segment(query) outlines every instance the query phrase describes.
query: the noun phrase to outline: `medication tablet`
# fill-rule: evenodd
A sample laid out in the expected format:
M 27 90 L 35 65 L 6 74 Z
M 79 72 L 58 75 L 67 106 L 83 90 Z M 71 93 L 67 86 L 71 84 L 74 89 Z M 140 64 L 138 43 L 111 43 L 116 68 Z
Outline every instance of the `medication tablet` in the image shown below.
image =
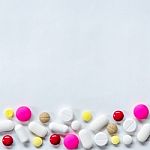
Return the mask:
M 116 134 L 118 130 L 118 128 L 116 124 L 110 123 L 107 125 L 107 132 L 111 135 Z
M 60 136 L 61 135 L 55 134 L 54 134 L 50 136 L 50 142 L 52 145 L 56 145 L 60 144 L 61 139 Z
M 12 119 L 14 116 L 14 112 L 12 108 L 8 108 L 4 110 L 4 114 L 7 119 Z
M 29 141 L 29 137 L 25 129 L 22 125 L 19 124 L 15 126 L 15 131 L 17 136 L 21 143 L 25 143 Z
M 115 121 L 119 121 L 123 120 L 124 116 L 124 113 L 122 111 L 118 110 L 113 113 L 113 117 Z
M 41 123 L 45 123 L 49 122 L 50 119 L 50 115 L 46 112 L 44 112 L 40 114 L 39 119 Z
M 84 129 L 80 130 L 79 134 L 80 140 L 82 144 L 83 148 L 87 149 L 91 149 L 93 146 L 93 141 L 89 130 L 87 129 Z
M 100 132 L 96 134 L 94 138 L 94 142 L 97 143 L 95 144 L 101 147 L 107 145 L 108 141 L 108 137 L 106 133 Z
M 4 135 L 6 136 L 3 136 L 2 141 L 3 145 L 7 146 L 11 146 L 13 144 L 13 140 L 12 136 L 8 135 Z
M 38 148 L 42 146 L 43 142 L 42 138 L 38 137 L 33 138 L 33 141 L 32 142 L 34 146 Z
M 142 127 L 137 135 L 137 140 L 142 143 L 146 141 L 150 135 L 150 124 L 148 123 L 144 125 L 142 126 L 144 127 Z
M 49 124 L 49 127 L 51 131 L 56 133 L 63 134 L 68 132 L 69 131 L 69 127 L 66 125 L 58 123 L 53 122 Z
M 116 135 L 111 137 L 111 141 L 113 145 L 118 145 L 120 142 L 120 138 Z
M 92 121 L 90 125 L 90 129 L 94 132 L 98 132 L 99 131 L 106 126 L 109 122 L 109 120 L 107 116 L 106 115 L 102 115 L 96 118 L 96 119 Z
M 0 123 L 0 132 L 5 132 L 13 130 L 15 126 L 14 122 L 10 120 L 1 120 Z
M 92 113 L 89 111 L 83 111 L 82 114 L 82 120 L 86 122 L 88 122 L 92 120 Z
M 62 109 L 59 113 L 61 119 L 64 123 L 68 123 L 72 121 L 74 118 L 74 114 L 72 110 L 73 109 L 67 108 L 63 108 L 65 109 Z
M 45 137 L 47 134 L 48 133 L 47 128 L 41 125 L 40 124 L 33 121 L 34 122 L 30 122 L 28 126 L 29 130 L 36 135 L 40 137 Z
M 124 135 L 123 138 L 123 143 L 128 146 L 132 144 L 133 140 L 131 136 L 129 135 Z
M 125 120 L 123 124 L 123 128 L 126 132 L 131 133 L 135 132 L 137 128 L 137 124 L 135 120 L 131 118 L 129 118 Z
M 71 124 L 71 128 L 75 131 L 79 131 L 81 127 L 81 123 L 77 120 L 73 121 Z

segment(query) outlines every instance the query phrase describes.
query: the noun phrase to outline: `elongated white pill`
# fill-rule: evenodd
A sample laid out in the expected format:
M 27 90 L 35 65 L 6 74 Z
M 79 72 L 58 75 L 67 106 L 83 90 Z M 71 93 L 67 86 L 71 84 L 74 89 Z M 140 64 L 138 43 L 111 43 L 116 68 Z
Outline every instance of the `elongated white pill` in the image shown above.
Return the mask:
M 51 131 L 56 133 L 63 134 L 68 132 L 69 131 L 69 127 L 66 125 L 54 122 L 53 122 L 49 124 L 49 127 Z
M 89 130 L 87 129 L 82 129 L 81 131 L 80 129 L 79 135 L 83 148 L 87 149 L 91 149 L 93 147 L 93 143 L 91 135 Z
M 43 126 L 38 123 L 33 121 L 34 122 L 30 122 L 28 126 L 29 130 L 36 135 L 40 137 L 45 137 L 46 136 L 48 132 L 46 127 Z
M 15 126 L 15 131 L 17 136 L 21 143 L 25 143 L 29 141 L 29 137 L 25 129 L 22 125 L 19 124 Z
M 148 123 L 144 125 L 142 126 L 144 127 L 142 127 L 137 135 L 137 140 L 142 143 L 146 141 L 150 135 L 150 124 Z
M 13 130 L 15 126 L 14 122 L 10 120 L 1 120 L 0 123 L 0 132 L 5 132 Z
M 109 120 L 107 116 L 106 115 L 102 115 L 96 118 L 96 119 L 92 121 L 90 125 L 90 129 L 94 132 L 98 132 L 99 131 L 106 126 L 109 122 Z

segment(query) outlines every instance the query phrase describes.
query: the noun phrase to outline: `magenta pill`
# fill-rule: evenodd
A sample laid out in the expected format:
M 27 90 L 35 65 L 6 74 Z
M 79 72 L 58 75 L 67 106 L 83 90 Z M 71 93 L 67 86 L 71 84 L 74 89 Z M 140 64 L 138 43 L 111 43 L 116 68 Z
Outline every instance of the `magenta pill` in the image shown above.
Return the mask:
M 74 134 L 67 134 L 64 139 L 64 144 L 66 148 L 70 150 L 71 149 L 77 149 L 79 144 L 79 138 Z
M 134 116 L 139 120 L 147 119 L 147 118 L 149 114 L 149 110 L 147 106 L 143 104 L 139 104 L 135 106 L 134 111 Z
M 16 112 L 16 116 L 19 121 L 24 122 L 29 121 L 31 117 L 32 114 L 30 108 L 26 106 L 22 106 L 18 108 Z

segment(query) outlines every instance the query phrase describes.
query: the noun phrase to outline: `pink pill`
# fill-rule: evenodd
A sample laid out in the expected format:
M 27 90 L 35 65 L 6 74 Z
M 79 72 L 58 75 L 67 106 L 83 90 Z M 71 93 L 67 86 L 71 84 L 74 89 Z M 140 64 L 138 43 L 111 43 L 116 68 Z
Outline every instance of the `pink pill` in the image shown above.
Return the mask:
M 134 111 L 134 115 L 138 120 L 142 120 L 147 118 L 149 114 L 149 110 L 147 106 L 143 104 L 139 104 L 135 106 Z
M 78 137 L 74 134 L 67 134 L 64 139 L 64 144 L 66 148 L 70 150 L 71 149 L 77 149 L 79 144 L 79 141 Z
M 30 108 L 25 106 L 22 106 L 18 108 L 16 112 L 16 116 L 19 121 L 24 122 L 29 121 L 31 117 L 31 113 L 32 115 Z

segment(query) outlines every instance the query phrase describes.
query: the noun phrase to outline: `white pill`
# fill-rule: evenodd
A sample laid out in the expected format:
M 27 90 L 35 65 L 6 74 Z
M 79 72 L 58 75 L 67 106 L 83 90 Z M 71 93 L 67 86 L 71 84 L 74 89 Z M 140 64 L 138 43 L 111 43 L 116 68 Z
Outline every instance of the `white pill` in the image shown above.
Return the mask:
M 73 121 L 71 124 L 71 128 L 75 131 L 79 131 L 81 127 L 81 123 L 77 120 Z
M 28 126 L 29 130 L 36 135 L 40 137 L 45 137 L 47 134 L 48 133 L 47 128 L 38 123 L 33 121 L 34 122 L 30 122 Z
M 123 128 L 126 132 L 131 133 L 135 132 L 137 128 L 137 124 L 135 120 L 131 118 L 129 118 L 125 120 L 123 124 Z
M 69 131 L 69 127 L 66 125 L 58 123 L 53 122 L 49 124 L 49 127 L 51 131 L 56 133 L 63 134 L 68 132 Z
M 98 132 L 99 131 L 106 126 L 109 122 L 109 120 L 107 116 L 106 115 L 102 115 L 96 118 L 96 119 L 92 121 L 90 125 L 90 129 L 94 132 Z
M 74 113 L 73 113 L 72 109 L 68 108 L 63 108 L 59 113 L 61 119 L 64 123 L 68 123 L 72 121 L 74 117 Z
M 0 132 L 5 132 L 13 130 L 15 126 L 14 122 L 10 120 L 1 120 L 0 123 Z
M 94 140 L 95 144 L 101 147 L 105 146 L 106 144 L 107 146 L 108 141 L 108 137 L 106 133 L 100 132 L 95 135 Z
M 91 149 L 93 145 L 92 138 L 89 130 L 87 129 L 84 129 L 80 130 L 79 134 L 80 140 L 82 144 L 83 148 L 87 149 Z
M 15 131 L 17 136 L 21 143 L 25 143 L 29 141 L 29 137 L 25 129 L 22 125 L 19 124 L 15 126 Z
M 131 136 L 129 135 L 124 135 L 123 138 L 123 143 L 128 146 L 132 144 L 133 140 Z
M 142 143 L 146 141 L 150 135 L 150 124 L 148 123 L 144 125 L 142 126 L 144 127 L 142 127 L 137 135 L 137 140 Z

